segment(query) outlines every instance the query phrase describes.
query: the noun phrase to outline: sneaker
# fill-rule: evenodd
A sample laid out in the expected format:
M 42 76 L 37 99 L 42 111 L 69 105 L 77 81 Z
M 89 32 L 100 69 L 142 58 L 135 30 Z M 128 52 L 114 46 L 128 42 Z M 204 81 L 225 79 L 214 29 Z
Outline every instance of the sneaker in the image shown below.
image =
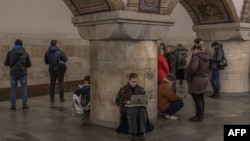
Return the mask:
M 167 115 L 166 113 L 165 118 L 173 120 L 177 120 L 179 118 L 173 115 Z
M 10 111 L 15 112 L 16 110 L 16 108 L 15 107 L 12 107 L 11 106 Z
M 25 111 L 29 109 L 29 106 L 26 106 L 21 109 L 24 111 Z
M 60 102 L 65 102 L 65 99 L 60 99 Z

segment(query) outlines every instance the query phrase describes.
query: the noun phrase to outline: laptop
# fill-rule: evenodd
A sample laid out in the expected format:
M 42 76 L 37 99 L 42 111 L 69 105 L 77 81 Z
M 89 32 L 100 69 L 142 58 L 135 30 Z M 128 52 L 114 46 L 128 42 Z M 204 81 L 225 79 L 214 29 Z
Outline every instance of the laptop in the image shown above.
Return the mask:
M 126 107 L 131 107 L 146 106 L 147 104 L 147 95 L 131 95 L 130 104 L 126 105 Z

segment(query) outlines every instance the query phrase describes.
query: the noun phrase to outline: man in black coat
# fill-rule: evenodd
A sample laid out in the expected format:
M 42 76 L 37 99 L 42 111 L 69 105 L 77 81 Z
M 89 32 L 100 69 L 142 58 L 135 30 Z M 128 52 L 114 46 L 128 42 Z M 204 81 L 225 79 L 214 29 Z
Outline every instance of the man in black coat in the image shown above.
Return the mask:
M 59 92 L 60 102 L 64 102 L 65 101 L 64 96 L 64 86 L 63 88 L 64 74 L 66 72 L 64 72 L 59 69 L 59 65 L 60 61 L 65 62 L 67 62 L 68 59 L 64 53 L 64 52 L 59 49 L 56 45 L 57 45 L 57 41 L 56 40 L 52 40 L 51 43 L 51 45 L 46 53 L 44 58 L 45 64 L 47 64 L 49 65 L 50 81 L 50 102 L 53 103 L 54 103 L 55 99 L 54 101 L 55 86 L 56 80 L 58 80 Z
M 4 65 L 10 67 L 10 78 L 11 88 L 10 97 L 11 105 L 10 109 L 11 111 L 15 111 L 16 109 L 16 91 L 18 82 L 19 80 L 21 85 L 22 91 L 22 108 L 23 110 L 27 110 L 28 109 L 27 100 L 28 93 L 27 90 L 27 67 L 31 67 L 31 62 L 28 54 L 23 47 L 23 43 L 22 40 L 18 39 L 17 39 L 13 48 L 7 54 Z

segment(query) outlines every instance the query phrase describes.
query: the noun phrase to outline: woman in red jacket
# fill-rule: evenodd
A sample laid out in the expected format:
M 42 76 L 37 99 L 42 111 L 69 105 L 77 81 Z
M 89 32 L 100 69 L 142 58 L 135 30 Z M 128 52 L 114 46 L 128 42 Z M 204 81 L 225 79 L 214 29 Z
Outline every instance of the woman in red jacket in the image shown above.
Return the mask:
M 166 81 L 167 75 L 168 75 L 170 71 L 169 72 L 169 67 L 167 62 L 164 56 L 163 55 L 163 47 L 164 47 L 161 43 L 158 48 L 158 83 L 164 81 Z

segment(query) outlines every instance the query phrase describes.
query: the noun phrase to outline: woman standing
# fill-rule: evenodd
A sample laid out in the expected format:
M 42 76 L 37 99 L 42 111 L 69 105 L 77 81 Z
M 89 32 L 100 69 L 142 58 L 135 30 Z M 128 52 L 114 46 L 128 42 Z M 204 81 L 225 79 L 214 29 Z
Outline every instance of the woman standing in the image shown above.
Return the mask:
M 211 56 L 203 50 L 202 46 L 200 45 L 196 46 L 193 46 L 192 51 L 192 57 L 188 66 L 185 70 L 188 80 L 188 92 L 191 94 L 194 101 L 195 102 L 196 114 L 195 116 L 189 119 L 190 121 L 197 122 L 201 122 L 204 116 L 203 117 L 204 109 L 204 94 L 207 88 L 208 84 L 208 76 L 209 62 L 211 58 Z

